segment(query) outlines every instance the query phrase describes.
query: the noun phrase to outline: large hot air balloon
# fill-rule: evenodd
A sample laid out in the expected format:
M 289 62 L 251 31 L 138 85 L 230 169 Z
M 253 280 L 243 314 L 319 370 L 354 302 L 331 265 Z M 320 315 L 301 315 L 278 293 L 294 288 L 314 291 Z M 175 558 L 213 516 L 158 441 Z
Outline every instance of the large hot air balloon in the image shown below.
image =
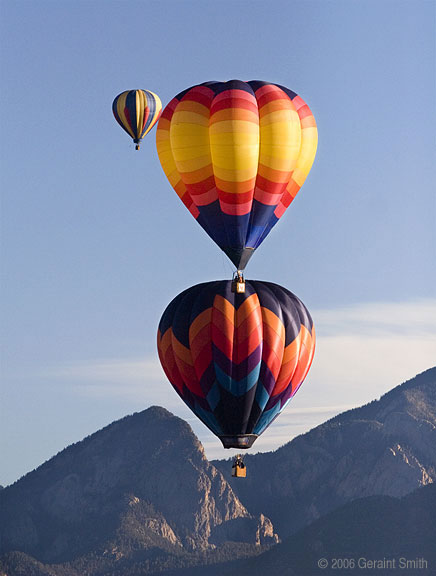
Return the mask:
M 245 293 L 234 293 L 231 281 L 213 281 L 193 286 L 180 294 L 169 304 L 160 321 L 158 333 L 158 350 L 161 363 L 169 380 L 182 399 L 213 433 L 220 438 L 225 448 L 249 448 L 258 437 L 280 413 L 301 385 L 311 365 L 315 344 L 315 332 L 309 312 L 300 300 L 286 289 L 276 284 L 260 281 L 246 281 Z
M 170 183 L 191 213 L 208 234 L 228 256 L 237 268 L 243 270 L 252 254 L 287 209 L 305 180 L 313 163 L 317 145 L 317 130 L 315 120 L 309 108 L 300 96 L 285 87 L 265 82 L 232 80 L 228 82 L 207 82 L 190 88 L 177 95 L 165 108 L 158 125 L 156 137 L 158 154 L 163 169 Z
M 155 125 L 159 118 L 162 110 L 162 105 L 159 97 L 152 92 L 145 90 L 130 90 L 120 94 L 114 99 L 112 107 L 115 118 L 120 125 L 133 139 L 137 151 L 140 147 L 140 141 L 151 129 Z

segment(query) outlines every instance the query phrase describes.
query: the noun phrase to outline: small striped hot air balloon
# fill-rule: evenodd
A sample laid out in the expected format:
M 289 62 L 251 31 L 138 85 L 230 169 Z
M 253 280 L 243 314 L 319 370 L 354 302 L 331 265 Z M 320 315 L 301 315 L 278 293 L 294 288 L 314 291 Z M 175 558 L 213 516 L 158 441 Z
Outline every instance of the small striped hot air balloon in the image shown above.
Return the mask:
M 168 379 L 182 399 L 194 413 L 222 442 L 225 448 L 249 448 L 257 438 L 281 412 L 300 387 L 311 366 L 315 347 L 315 333 L 311 316 L 302 302 L 288 290 L 276 284 L 260 281 L 247 281 L 244 294 L 232 291 L 232 281 L 213 281 L 193 286 L 180 294 L 169 304 L 160 321 L 157 341 L 160 361 Z
M 121 127 L 132 137 L 136 150 L 140 150 L 140 141 L 151 129 L 155 125 L 159 118 L 162 110 L 162 105 L 159 97 L 151 91 L 138 89 L 123 92 L 114 99 L 112 107 L 115 118 Z
M 163 169 L 171 185 L 194 217 L 212 239 L 227 255 L 238 269 L 243 270 L 249 259 L 291 203 L 307 177 L 315 157 L 317 145 L 317 128 L 312 112 L 300 96 L 283 86 L 265 82 L 232 80 L 228 82 L 207 82 L 187 89 L 179 94 L 165 107 L 157 128 L 156 139 L 158 155 Z

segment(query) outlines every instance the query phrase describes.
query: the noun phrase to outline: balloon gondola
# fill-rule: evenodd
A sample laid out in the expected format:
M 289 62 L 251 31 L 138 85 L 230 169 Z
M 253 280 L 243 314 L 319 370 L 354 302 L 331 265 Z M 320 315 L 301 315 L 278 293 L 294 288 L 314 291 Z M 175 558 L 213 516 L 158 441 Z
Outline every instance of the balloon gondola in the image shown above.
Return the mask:
M 232 477 L 240 477 L 245 478 L 247 473 L 246 464 L 245 466 L 243 455 L 241 454 L 236 454 L 233 460 L 232 467 Z

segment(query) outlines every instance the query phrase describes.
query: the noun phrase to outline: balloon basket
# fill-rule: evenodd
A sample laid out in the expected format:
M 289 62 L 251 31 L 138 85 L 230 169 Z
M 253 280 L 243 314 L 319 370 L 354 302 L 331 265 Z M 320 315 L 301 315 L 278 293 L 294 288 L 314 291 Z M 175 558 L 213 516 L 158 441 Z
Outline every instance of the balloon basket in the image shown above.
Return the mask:
M 233 293 L 241 294 L 245 293 L 245 281 L 242 272 L 238 270 L 236 273 L 235 271 L 232 281 L 231 289 Z
M 242 468 L 238 466 L 234 466 L 232 469 L 232 477 L 241 477 L 245 478 L 246 476 L 246 469 L 245 464 L 243 468 Z
M 243 456 L 239 454 L 237 454 L 234 459 L 232 466 L 232 477 L 240 477 L 245 478 L 246 476 L 247 471 L 246 466 L 243 461 Z

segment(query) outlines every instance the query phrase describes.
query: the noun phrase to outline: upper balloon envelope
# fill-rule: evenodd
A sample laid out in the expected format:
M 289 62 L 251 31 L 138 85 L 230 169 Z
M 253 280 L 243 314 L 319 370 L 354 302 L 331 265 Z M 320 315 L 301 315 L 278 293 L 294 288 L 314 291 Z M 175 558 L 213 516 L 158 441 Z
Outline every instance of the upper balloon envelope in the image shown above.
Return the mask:
M 165 108 L 158 124 L 156 137 L 158 154 L 163 169 L 172 186 L 191 213 L 208 234 L 228 256 L 238 269 L 244 269 L 250 257 L 283 214 L 306 179 L 315 157 L 317 145 L 317 130 L 315 120 L 308 106 L 297 94 L 282 86 L 265 82 L 232 80 L 228 82 L 207 82 L 190 88 L 177 95 Z
M 112 107 L 115 118 L 120 125 L 132 138 L 136 145 L 136 149 L 139 150 L 140 141 L 151 129 L 155 125 L 159 118 L 162 110 L 162 105 L 159 97 L 152 92 L 145 90 L 130 90 L 120 94 L 114 99 Z

